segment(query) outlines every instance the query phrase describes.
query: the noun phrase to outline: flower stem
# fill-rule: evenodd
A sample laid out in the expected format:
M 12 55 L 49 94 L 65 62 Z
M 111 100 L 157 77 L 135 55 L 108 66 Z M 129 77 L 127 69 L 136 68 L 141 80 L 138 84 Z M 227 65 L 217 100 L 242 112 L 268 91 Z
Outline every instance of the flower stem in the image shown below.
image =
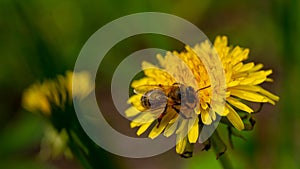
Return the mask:
M 224 169 L 233 169 L 232 165 L 229 158 L 228 153 L 223 154 L 218 160 L 220 161 L 220 162 L 223 168 Z
M 211 141 L 212 146 L 217 156 L 217 158 L 220 162 L 223 168 L 224 169 L 231 169 L 233 168 L 227 153 L 226 152 L 227 148 L 226 145 L 219 134 L 218 129 L 216 129 L 216 130 L 212 136 L 210 141 Z

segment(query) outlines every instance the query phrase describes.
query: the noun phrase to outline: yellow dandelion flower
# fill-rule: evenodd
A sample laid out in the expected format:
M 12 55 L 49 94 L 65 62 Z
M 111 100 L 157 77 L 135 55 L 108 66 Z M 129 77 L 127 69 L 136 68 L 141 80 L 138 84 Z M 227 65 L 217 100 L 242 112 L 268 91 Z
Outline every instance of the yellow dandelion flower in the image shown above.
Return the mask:
M 39 111 L 43 113 L 44 115 L 49 116 L 51 112 L 51 107 L 48 101 L 47 95 L 48 94 L 44 93 L 44 85 L 38 83 L 33 85 L 32 86 L 24 91 L 23 95 L 22 104 L 24 108 L 32 112 L 37 112 Z
M 66 104 L 70 104 L 72 100 L 72 96 L 76 97 L 81 99 L 87 96 L 93 89 L 93 85 L 90 80 L 91 78 L 89 72 L 81 72 L 75 73 L 67 71 L 65 76 L 59 75 L 53 80 L 46 80 L 42 83 L 36 83 L 32 85 L 24 91 L 22 99 L 22 104 L 25 109 L 31 112 L 39 112 L 46 116 L 50 116 L 52 109 L 58 108 L 60 109 L 64 109 Z M 77 78 L 80 83 L 76 89 L 72 93 L 72 82 L 73 78 Z
M 46 128 L 44 137 L 41 144 L 41 149 L 40 156 L 44 159 L 61 157 L 59 156 L 63 155 L 69 158 L 73 156 L 71 151 L 68 146 L 69 142 L 69 138 L 76 138 L 76 140 L 79 140 L 73 130 L 74 129 L 70 129 L 70 123 L 77 123 L 73 121 L 75 114 L 73 110 L 72 98 L 75 97 L 79 99 L 83 99 L 85 97 L 90 94 L 93 89 L 93 84 L 91 81 L 91 77 L 89 73 L 84 71 L 75 73 L 73 72 L 67 71 L 65 76 L 59 74 L 55 79 L 49 80 L 44 80 L 41 84 L 40 82 L 32 84 L 31 86 L 24 91 L 22 101 L 22 106 L 27 110 L 35 113 L 39 113 L 47 117 L 51 122 L 53 124 Z M 76 78 L 76 81 L 80 83 L 76 88 L 72 89 L 73 78 Z M 78 146 L 83 149 L 84 152 L 89 152 L 79 141 L 75 143 L 80 145 Z
M 63 109 L 67 99 L 67 94 L 65 89 L 62 85 L 66 82 L 65 81 L 62 76 L 58 76 L 57 81 L 51 80 L 46 80 L 42 83 L 37 83 L 33 84 L 23 92 L 22 104 L 25 109 L 31 112 L 39 112 L 46 116 L 50 116 L 53 108 L 58 107 L 62 109 Z
M 42 138 L 40 152 L 39 151 L 39 156 L 43 159 L 47 160 L 48 159 L 55 159 L 61 157 L 62 155 L 68 158 L 72 158 L 74 156 L 73 155 L 69 147 L 68 146 L 69 137 L 65 129 L 60 130 L 62 131 L 58 131 L 51 125 L 49 125 L 45 127 L 44 137 Z
M 131 123 L 131 127 L 139 127 L 137 135 L 143 134 L 154 123 L 156 123 L 149 133 L 149 137 L 153 139 L 162 133 L 167 137 L 173 134 L 177 134 L 177 139 L 176 152 L 187 157 L 191 156 L 190 145 L 194 143 L 198 140 L 200 130 L 202 125 L 210 125 L 219 116 L 226 117 L 235 128 L 239 130 L 244 130 L 244 124 L 237 111 L 238 110 L 250 113 L 255 112 L 252 108 L 246 105 L 243 100 L 260 103 L 270 103 L 274 105 L 280 98 L 259 86 L 262 82 L 269 82 L 273 80 L 268 77 L 272 72 L 272 70 L 262 70 L 263 64 L 247 63 L 242 62 L 248 59 L 249 49 L 245 49 L 238 46 L 234 47 L 228 46 L 228 41 L 226 36 L 218 36 L 215 40 L 213 47 L 206 41 L 196 45 L 192 48 L 186 45 L 186 51 L 182 52 L 167 52 L 166 56 L 156 55 L 160 65 L 154 65 L 147 62 L 142 62 L 142 67 L 146 76 L 138 80 L 133 81 L 131 85 L 135 92 L 135 95 L 131 96 L 127 102 L 133 105 L 126 110 L 125 114 L 129 117 L 135 117 Z M 213 51 L 216 51 L 221 62 L 224 70 L 226 85 L 226 101 L 223 109 L 214 108 L 211 112 L 212 98 L 212 82 L 202 60 L 197 56 L 201 55 L 205 55 L 209 56 Z

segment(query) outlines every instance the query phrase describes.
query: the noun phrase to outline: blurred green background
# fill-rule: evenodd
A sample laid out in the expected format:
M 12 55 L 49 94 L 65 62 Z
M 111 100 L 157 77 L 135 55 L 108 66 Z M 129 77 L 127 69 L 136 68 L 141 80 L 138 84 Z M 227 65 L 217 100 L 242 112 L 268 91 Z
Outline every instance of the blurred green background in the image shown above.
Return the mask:
M 20 169 L 25 168 L 58 168 L 82 168 L 78 161 L 62 158 L 44 161 L 38 158 L 39 148 L 46 120 L 36 115 L 24 111 L 21 106 L 22 91 L 32 83 L 47 78 L 52 78 L 59 74 L 64 74 L 66 70 L 72 70 L 78 55 L 83 45 L 94 32 L 107 23 L 122 16 L 138 12 L 152 11 L 170 13 L 188 20 L 196 25 L 213 41 L 216 35 L 228 35 L 231 45 L 237 45 L 250 48 L 250 60 L 263 63 L 266 69 L 274 69 L 271 77 L 275 79 L 274 83 L 263 84 L 264 87 L 282 98 L 276 106 L 264 105 L 262 112 L 256 115 L 257 124 L 252 132 L 243 132 L 242 135 L 248 140 L 234 139 L 235 145 L 234 149 L 227 152 L 235 168 L 281 169 L 285 168 L 294 169 L 300 168 L 300 112 L 298 108 L 300 97 L 300 47 L 300 2 L 296 0 L 263 0 L 247 0 L 243 1 L 233 0 L 224 1 L 196 0 L 166 0 L 162 1 L 156 0 L 148 1 L 134 0 L 130 1 L 94 0 L 67 0 L 63 1 L 55 0 L 29 0 L 25 1 L 17 0 L 0 0 L 0 49 L 1 53 L 0 72 L 0 111 L 0 168 Z M 101 94 L 108 95 L 106 88 L 110 86 L 110 80 L 115 66 L 130 53 L 142 48 L 157 47 L 169 50 L 181 50 L 182 46 L 173 40 L 162 36 L 149 35 L 141 35 L 124 40 L 110 51 L 98 73 L 102 78 L 97 85 Z M 123 168 L 138 169 L 154 168 L 158 169 L 173 168 L 188 168 L 192 169 L 209 168 L 221 168 L 212 151 L 204 152 L 196 150 L 194 157 L 190 159 L 182 159 L 176 155 L 174 149 L 153 158 L 139 159 L 131 159 L 110 155 L 110 159 Z

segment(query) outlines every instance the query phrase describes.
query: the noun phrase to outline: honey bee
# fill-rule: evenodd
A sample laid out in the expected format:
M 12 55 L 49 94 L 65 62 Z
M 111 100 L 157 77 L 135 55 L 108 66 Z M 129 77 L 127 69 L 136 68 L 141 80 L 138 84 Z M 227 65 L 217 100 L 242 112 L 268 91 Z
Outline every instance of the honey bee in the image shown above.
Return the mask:
M 178 83 L 174 83 L 173 85 L 169 86 L 165 86 L 160 84 L 158 85 L 145 85 L 135 88 L 134 92 L 138 94 L 143 94 L 141 98 L 141 104 L 146 110 L 150 111 L 161 110 L 161 112 L 157 119 L 158 123 L 157 127 L 158 127 L 162 119 L 167 112 L 171 109 L 175 110 L 175 112 L 182 116 L 185 120 L 191 118 L 189 113 L 192 113 L 199 102 L 198 100 L 197 93 L 199 91 L 207 88 L 211 86 L 204 87 L 200 89 L 196 90 L 193 87 Z

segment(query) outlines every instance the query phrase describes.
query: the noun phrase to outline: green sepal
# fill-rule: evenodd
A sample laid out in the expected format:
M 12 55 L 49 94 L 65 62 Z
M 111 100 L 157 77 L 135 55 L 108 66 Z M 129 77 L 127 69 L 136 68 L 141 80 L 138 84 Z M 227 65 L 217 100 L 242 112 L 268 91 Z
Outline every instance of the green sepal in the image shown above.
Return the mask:
M 225 153 L 227 149 L 227 147 L 225 143 L 220 136 L 218 132 L 218 128 L 211 137 L 211 139 L 210 140 L 213 147 L 215 151 L 216 155 L 216 159 L 220 159 L 218 158 Z
M 181 154 L 180 155 L 181 157 L 186 158 L 191 158 L 193 156 L 194 144 L 195 143 L 190 143 L 188 140 L 187 143 L 185 147 L 184 152 Z

